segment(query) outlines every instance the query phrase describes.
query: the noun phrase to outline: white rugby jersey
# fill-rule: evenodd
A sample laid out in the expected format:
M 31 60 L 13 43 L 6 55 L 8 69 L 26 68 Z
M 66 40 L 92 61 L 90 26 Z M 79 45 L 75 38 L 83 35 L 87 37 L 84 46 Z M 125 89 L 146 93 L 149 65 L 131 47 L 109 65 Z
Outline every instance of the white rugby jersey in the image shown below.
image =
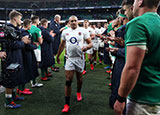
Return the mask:
M 88 28 L 84 28 L 85 30 L 89 32 L 90 38 L 91 36 L 91 34 L 95 34 L 95 32 L 93 28 L 89 27 Z M 85 41 L 85 46 L 87 46 L 87 43 Z
M 77 28 L 73 30 L 72 28 L 69 28 L 63 31 L 61 36 L 62 40 L 66 41 L 66 46 L 67 56 L 70 57 L 81 57 L 83 55 L 82 48 L 84 45 L 84 41 L 89 38 L 90 38 L 89 32 L 85 30 L 85 29 L 81 27 L 77 27 Z
M 87 28 L 83 28 L 85 29 L 89 32 L 90 36 L 91 34 L 95 34 L 95 32 L 93 28 L 89 27 L 86 29 Z
M 99 34 L 102 34 L 105 30 L 106 29 L 102 27 L 97 29 L 99 29 Z
M 92 29 L 95 31 L 95 35 L 101 34 L 99 29 L 98 28 L 94 28 L 96 29 Z M 98 43 L 98 37 L 94 36 L 96 37 L 92 40 L 92 42 L 97 43 Z

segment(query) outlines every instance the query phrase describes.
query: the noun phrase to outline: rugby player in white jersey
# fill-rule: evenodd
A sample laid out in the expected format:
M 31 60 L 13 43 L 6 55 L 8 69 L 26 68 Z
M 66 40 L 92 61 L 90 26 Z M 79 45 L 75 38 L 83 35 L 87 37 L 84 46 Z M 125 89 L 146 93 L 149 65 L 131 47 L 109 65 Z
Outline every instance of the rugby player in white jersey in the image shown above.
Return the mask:
M 102 64 L 102 62 L 104 55 L 104 42 L 102 38 L 101 40 L 99 36 L 98 42 L 99 40 L 99 48 L 98 53 L 99 59 L 99 63 Z M 105 30 L 106 29 L 101 26 L 101 23 L 97 23 L 97 28 L 98 28 L 100 32 L 100 36 Z
M 96 66 L 97 56 L 97 52 L 99 48 L 99 44 L 98 40 L 100 35 L 100 31 L 97 27 L 96 29 L 96 25 L 97 24 L 93 23 L 91 25 L 91 29 L 92 27 L 95 32 L 95 36 L 93 40 L 92 38 L 93 48 L 93 54 L 94 62 L 94 66 Z
M 83 23 L 83 28 L 84 28 L 89 32 L 91 40 L 93 40 L 95 37 L 95 30 L 94 32 L 93 28 L 89 27 L 89 22 L 86 18 Z M 88 54 L 88 58 L 90 65 L 91 70 L 95 69 L 94 68 L 93 61 L 93 57 L 92 59 L 93 55 L 92 57 L 93 53 L 93 48 L 90 49 L 85 52 Z M 83 73 L 82 72 L 83 75 L 86 74 L 86 62 L 85 60 L 85 65 Z M 86 41 L 85 44 L 86 45 L 87 45 Z M 86 56 L 86 55 L 85 54 L 85 56 Z
M 82 74 L 84 66 L 84 52 L 91 48 L 92 48 L 91 37 L 90 39 L 89 33 L 85 29 L 78 26 L 78 19 L 76 16 L 72 16 L 69 18 L 70 28 L 67 29 L 63 31 L 61 36 L 62 40 L 62 41 L 59 48 L 57 56 L 57 62 L 60 63 L 60 61 L 59 57 L 63 50 L 66 44 L 67 58 L 65 68 L 66 83 L 65 86 L 65 104 L 63 109 L 62 110 L 63 114 L 64 112 L 68 112 L 70 108 L 69 105 L 70 101 L 71 89 L 71 84 L 73 79 L 74 73 L 76 73 L 77 81 L 77 101 L 81 101 L 82 99 L 81 93 L 82 83 Z M 86 41 L 88 45 L 86 46 L 84 46 L 84 41 Z

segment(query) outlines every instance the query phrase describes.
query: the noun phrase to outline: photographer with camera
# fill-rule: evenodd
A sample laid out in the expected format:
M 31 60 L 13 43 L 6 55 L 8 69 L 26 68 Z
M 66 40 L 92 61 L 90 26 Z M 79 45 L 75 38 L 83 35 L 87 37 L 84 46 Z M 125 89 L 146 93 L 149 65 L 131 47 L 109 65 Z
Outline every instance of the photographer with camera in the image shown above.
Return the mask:
M 19 12 L 14 10 L 10 12 L 9 15 L 10 23 L 5 27 L 10 28 L 7 30 L 11 30 L 13 31 L 8 31 L 6 36 L 5 34 L 5 37 L 6 41 L 7 41 L 5 45 L 5 49 L 7 56 L 5 60 L 2 60 L 2 84 L 6 89 L 5 94 L 6 100 L 5 107 L 13 109 L 21 107 L 21 105 L 19 104 L 15 104 L 14 101 L 20 100 L 24 100 L 24 98 L 22 97 L 18 97 L 15 93 L 15 92 L 14 88 L 20 84 L 23 83 L 23 79 L 22 79 L 24 75 L 23 62 L 22 53 L 22 49 L 25 45 L 30 43 L 30 40 L 26 37 L 21 38 L 20 29 L 18 28 L 21 24 L 21 22 L 22 14 Z

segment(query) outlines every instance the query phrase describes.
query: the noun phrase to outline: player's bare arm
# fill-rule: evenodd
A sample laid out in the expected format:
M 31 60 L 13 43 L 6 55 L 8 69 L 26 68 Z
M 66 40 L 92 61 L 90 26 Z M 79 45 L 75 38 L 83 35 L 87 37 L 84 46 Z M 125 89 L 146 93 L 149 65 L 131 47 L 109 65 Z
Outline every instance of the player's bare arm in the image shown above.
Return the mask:
M 38 38 L 39 43 L 42 44 L 43 42 L 43 40 L 41 36 L 40 38 Z
M 60 61 L 59 57 L 64 49 L 65 47 L 66 41 L 64 40 L 62 40 L 60 46 L 58 50 L 57 58 L 57 62 L 60 63 Z
M 135 46 L 128 46 L 127 49 L 127 56 L 126 63 L 121 76 L 121 82 L 118 93 L 120 96 L 126 98 L 130 92 L 131 92 L 135 85 L 137 81 L 139 74 L 143 59 L 145 54 L 145 50 L 143 50 Z M 121 103 L 118 101 L 117 100 L 114 106 L 114 109 L 115 113 L 122 113 L 125 105 L 124 101 L 123 103 Z
M 91 38 L 87 38 L 89 39 L 86 39 L 86 41 L 88 45 L 87 46 L 82 48 L 83 53 L 84 52 L 91 48 L 92 48 L 93 45 L 91 41 Z

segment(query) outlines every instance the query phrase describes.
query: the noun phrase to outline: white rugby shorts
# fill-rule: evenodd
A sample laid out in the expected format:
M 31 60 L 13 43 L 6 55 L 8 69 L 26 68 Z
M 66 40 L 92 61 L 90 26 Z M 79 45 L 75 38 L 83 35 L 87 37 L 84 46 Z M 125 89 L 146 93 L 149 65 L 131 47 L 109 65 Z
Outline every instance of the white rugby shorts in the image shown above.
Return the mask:
M 80 57 L 68 58 L 66 61 L 65 70 L 71 71 L 69 70 L 74 70 L 81 73 L 82 71 L 83 73 L 84 65 L 84 61 L 85 63 L 84 57 L 84 55 L 82 58 Z
M 41 50 L 39 49 L 35 49 L 34 51 L 36 58 L 37 62 L 41 62 Z

